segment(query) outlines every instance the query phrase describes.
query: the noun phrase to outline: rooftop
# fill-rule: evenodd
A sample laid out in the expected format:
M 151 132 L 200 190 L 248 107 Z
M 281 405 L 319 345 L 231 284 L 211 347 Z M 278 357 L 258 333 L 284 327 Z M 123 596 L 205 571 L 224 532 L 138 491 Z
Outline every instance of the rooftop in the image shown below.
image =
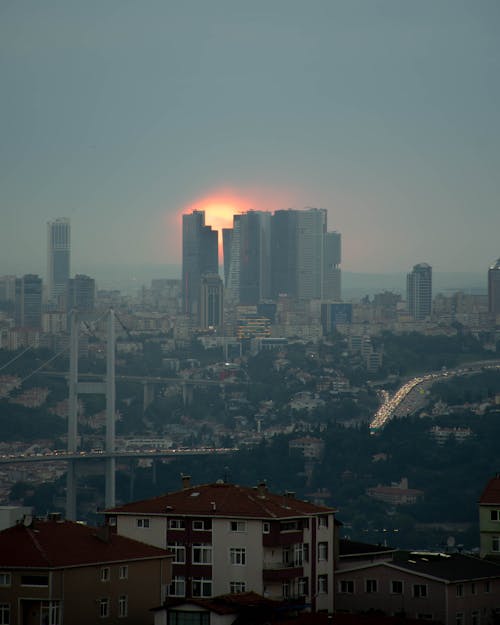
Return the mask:
M 500 474 L 497 474 L 496 476 L 490 479 L 487 485 L 482 493 L 480 497 L 479 504 L 493 504 L 500 505 Z

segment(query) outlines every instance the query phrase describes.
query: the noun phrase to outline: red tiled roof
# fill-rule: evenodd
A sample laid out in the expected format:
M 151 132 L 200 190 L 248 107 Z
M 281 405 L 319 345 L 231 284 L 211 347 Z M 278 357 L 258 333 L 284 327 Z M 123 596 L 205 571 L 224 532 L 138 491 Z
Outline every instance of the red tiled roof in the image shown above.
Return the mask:
M 100 529 L 68 521 L 36 520 L 30 527 L 20 524 L 6 529 L 0 532 L 0 567 L 28 567 L 51 568 L 158 558 L 169 557 L 169 552 L 110 532 L 105 538 Z
M 500 504 L 500 474 L 490 479 L 479 500 L 480 504 Z
M 187 515 L 221 517 L 266 518 L 275 519 L 305 516 L 333 512 L 332 508 L 312 504 L 295 498 L 291 496 L 272 494 L 264 487 L 251 488 L 224 483 L 217 483 L 192 487 L 146 500 L 134 502 L 106 511 L 108 513 Z

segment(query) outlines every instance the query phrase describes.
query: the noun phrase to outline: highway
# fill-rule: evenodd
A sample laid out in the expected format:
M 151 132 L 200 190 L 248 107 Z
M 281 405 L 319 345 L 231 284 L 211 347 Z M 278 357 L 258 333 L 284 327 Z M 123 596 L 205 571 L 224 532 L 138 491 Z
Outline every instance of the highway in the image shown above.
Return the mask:
M 391 397 L 385 390 L 381 393 L 384 399 L 381 405 L 370 422 L 369 426 L 372 433 L 380 430 L 394 417 L 414 412 L 422 406 L 422 402 L 418 400 L 418 396 L 412 397 L 418 392 L 422 392 L 422 397 L 425 391 L 436 382 L 446 378 L 469 375 L 473 375 L 487 369 L 500 369 L 500 360 L 492 360 L 469 363 L 453 369 L 430 373 L 415 377 L 405 382 Z

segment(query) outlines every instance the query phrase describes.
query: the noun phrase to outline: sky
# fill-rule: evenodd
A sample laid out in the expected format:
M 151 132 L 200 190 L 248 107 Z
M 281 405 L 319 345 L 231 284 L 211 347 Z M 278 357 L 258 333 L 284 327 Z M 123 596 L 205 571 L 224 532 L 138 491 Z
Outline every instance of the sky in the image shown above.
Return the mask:
M 72 223 L 72 273 L 94 273 L 102 269 L 181 264 L 181 213 L 197 208 L 206 210 L 209 225 L 230 225 L 232 212 L 312 207 L 328 208 L 328 228 L 343 233 L 343 269 L 358 272 L 405 272 L 418 262 L 428 262 L 437 271 L 483 272 L 500 254 L 500 3 L 496 0 L 115 0 L 1 0 L 0 13 L 0 274 L 46 273 L 46 221 L 67 216 Z

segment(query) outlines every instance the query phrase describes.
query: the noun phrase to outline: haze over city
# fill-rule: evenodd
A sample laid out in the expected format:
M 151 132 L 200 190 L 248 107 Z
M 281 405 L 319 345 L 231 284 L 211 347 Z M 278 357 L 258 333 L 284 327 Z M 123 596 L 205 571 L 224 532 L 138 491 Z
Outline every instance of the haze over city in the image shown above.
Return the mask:
M 43 272 L 45 265 L 45 222 L 58 216 L 69 217 L 72 225 L 72 271 L 99 276 L 99 271 L 146 266 L 181 265 L 181 214 L 196 208 L 206 211 L 207 223 L 221 228 L 235 211 L 314 207 L 328 208 L 328 225 L 343 234 L 343 270 L 359 272 L 406 272 L 417 262 L 429 262 L 436 272 L 481 272 L 499 255 L 499 66 L 498 20 L 500 8 L 497 2 L 311 1 L 274 0 L 239 4 L 231 1 L 167 3 L 96 2 L 2 3 L 0 10 L 0 43 L 3 102 L 1 158 L 0 263 L 3 273 Z

